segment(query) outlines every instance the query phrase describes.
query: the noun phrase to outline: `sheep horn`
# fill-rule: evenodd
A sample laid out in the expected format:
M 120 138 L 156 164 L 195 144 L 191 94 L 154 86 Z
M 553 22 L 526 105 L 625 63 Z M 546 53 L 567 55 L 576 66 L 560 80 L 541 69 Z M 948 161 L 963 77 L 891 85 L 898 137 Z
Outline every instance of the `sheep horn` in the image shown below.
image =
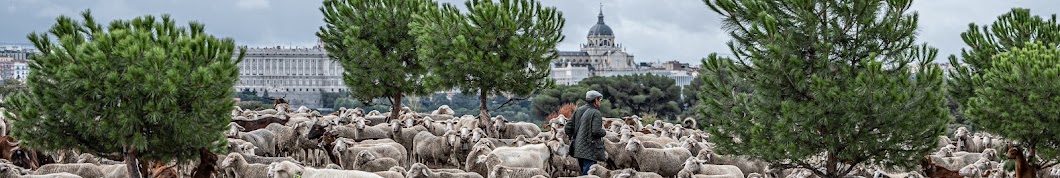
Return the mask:
M 8 139 L 7 144 L 11 146 L 16 146 L 20 145 L 20 141 L 12 142 L 9 140 Z

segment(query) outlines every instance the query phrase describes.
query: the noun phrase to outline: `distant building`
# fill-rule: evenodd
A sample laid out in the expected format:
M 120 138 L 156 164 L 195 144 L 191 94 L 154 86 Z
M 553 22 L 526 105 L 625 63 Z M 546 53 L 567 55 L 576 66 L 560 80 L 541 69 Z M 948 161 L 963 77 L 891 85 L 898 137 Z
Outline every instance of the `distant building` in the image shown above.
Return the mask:
M 286 96 L 286 100 L 293 106 L 299 106 L 304 105 L 311 108 L 319 108 L 323 106 L 321 96 L 322 92 L 347 92 L 346 87 L 343 83 L 342 76 L 343 70 L 340 64 L 328 59 L 325 51 L 320 46 L 312 48 L 249 48 L 243 60 L 239 65 L 240 71 L 239 81 L 234 88 L 237 92 L 245 90 L 256 91 L 259 95 L 266 91 L 273 97 L 282 97 Z
M 29 73 L 30 69 L 27 65 L 29 61 L 25 60 L 15 60 L 11 62 L 10 66 L 12 74 L 11 75 L 12 79 L 20 81 L 25 81 L 25 80 Z
M 634 63 L 634 55 L 626 53 L 622 45 L 616 42 L 614 32 L 604 21 L 602 10 L 598 16 L 598 21 L 590 30 L 587 35 L 587 44 L 581 44 L 581 51 L 560 51 L 557 59 L 552 62 L 551 76 L 557 84 L 568 85 L 576 84 L 586 78 L 594 76 L 614 76 L 644 74 L 650 74 L 667 77 L 675 80 L 676 84 L 682 87 L 689 84 L 692 79 L 697 75 L 689 66 L 689 64 L 672 61 L 664 63 Z

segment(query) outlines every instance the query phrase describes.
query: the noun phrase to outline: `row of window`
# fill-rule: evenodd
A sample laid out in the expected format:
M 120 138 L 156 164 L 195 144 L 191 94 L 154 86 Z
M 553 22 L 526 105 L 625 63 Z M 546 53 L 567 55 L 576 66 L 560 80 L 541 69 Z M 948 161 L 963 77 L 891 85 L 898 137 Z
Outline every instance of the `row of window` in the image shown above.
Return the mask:
M 285 89 L 275 90 L 269 90 L 273 92 L 279 91 L 288 92 L 322 92 L 320 91 L 327 92 L 347 92 L 348 90 L 344 88 L 340 89 L 332 88 L 327 89 L 315 88 L 283 88 Z M 258 92 L 263 92 L 267 89 L 259 88 L 246 88 L 251 91 Z M 242 89 L 237 89 L 237 91 L 242 91 Z

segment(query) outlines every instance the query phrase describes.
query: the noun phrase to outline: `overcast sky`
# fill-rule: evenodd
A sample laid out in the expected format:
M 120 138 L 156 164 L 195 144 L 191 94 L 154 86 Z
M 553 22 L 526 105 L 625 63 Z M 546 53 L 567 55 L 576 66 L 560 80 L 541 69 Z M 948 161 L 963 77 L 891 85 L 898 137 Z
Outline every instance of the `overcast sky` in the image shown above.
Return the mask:
M 257 46 L 310 46 L 315 44 L 316 38 L 314 34 L 323 23 L 318 1 L 308 0 L 99 0 L 92 1 L 77 0 L 0 0 L 0 44 L 9 43 L 29 44 L 26 36 L 29 32 L 45 32 L 59 15 L 77 16 L 81 10 L 91 9 L 99 20 L 127 19 L 147 14 L 169 14 L 181 21 L 198 21 L 204 23 L 208 32 L 218 36 L 233 37 L 240 45 Z M 700 59 L 714 52 L 725 54 L 730 53 L 724 43 L 730 39 L 720 27 L 720 16 L 711 11 L 701 0 L 541 0 L 547 5 L 556 7 L 563 12 L 566 22 L 563 32 L 567 39 L 558 46 L 559 50 L 579 51 L 578 44 L 585 43 L 588 30 L 594 24 L 602 1 L 606 22 L 614 31 L 618 42 L 624 45 L 629 52 L 635 55 L 638 62 L 675 60 L 697 64 Z M 997 16 L 1015 7 L 1030 8 L 1033 14 L 1049 16 L 1060 11 L 1060 1 L 1052 0 L 917 0 L 912 9 L 920 13 L 920 34 L 918 39 L 940 49 L 939 62 L 951 54 L 957 54 L 965 45 L 958 34 L 967 30 L 968 23 L 985 24 L 993 22 Z M 462 6 L 463 0 L 441 0 Z

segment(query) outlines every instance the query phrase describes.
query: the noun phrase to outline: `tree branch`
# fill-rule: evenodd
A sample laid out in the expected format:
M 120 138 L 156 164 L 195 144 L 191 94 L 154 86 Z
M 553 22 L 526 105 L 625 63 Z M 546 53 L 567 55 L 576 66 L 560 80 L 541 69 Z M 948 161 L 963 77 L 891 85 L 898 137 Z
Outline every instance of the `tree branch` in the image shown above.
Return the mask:
M 488 109 L 489 112 L 492 112 L 496 110 L 504 107 L 510 104 L 511 104 L 516 101 L 521 101 L 528 100 L 525 98 L 510 98 L 505 102 L 503 103 L 499 106 L 492 109 Z

